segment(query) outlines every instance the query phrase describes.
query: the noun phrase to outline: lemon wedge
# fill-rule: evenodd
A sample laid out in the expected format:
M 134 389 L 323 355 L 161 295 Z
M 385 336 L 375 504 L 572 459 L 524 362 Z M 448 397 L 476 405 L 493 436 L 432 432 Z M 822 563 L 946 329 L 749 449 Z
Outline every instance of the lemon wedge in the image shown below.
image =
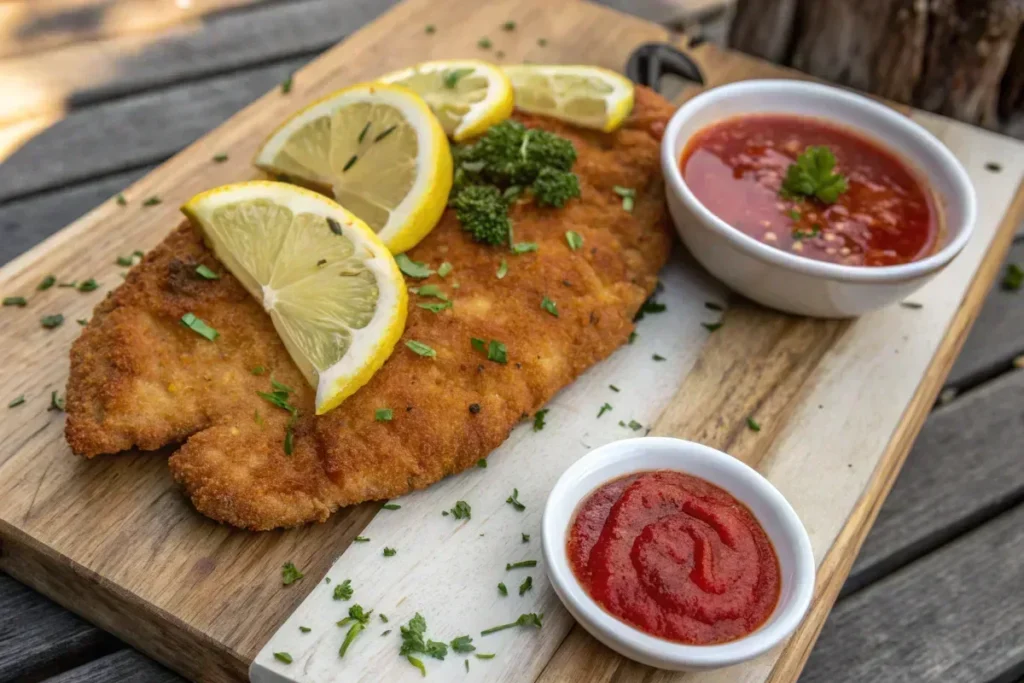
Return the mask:
M 214 254 L 257 300 L 263 304 L 294 362 L 316 391 L 316 414 L 331 410 L 366 383 L 388 358 L 404 330 L 407 311 L 407 294 L 403 277 L 390 251 L 364 222 L 325 196 L 290 184 L 265 181 L 254 181 L 224 186 L 196 195 L 181 209 L 200 229 Z
M 480 135 L 490 127 L 508 118 L 513 110 L 513 90 L 508 78 L 498 66 L 479 60 L 446 60 L 428 62 L 381 76 L 379 81 L 403 85 L 417 92 L 430 106 L 446 133 L 457 142 Z
M 522 64 L 504 67 L 504 71 L 512 82 L 516 107 L 527 112 L 558 118 L 580 126 L 610 132 L 619 127 L 630 113 L 634 102 L 634 87 L 631 81 L 618 73 L 595 66 L 549 65 Z
M 406 251 L 425 237 L 436 224 L 444 210 L 452 181 L 452 159 L 445 133 L 425 102 L 411 90 L 397 85 L 366 83 L 340 90 L 308 106 L 291 117 L 272 134 L 257 153 L 255 164 L 268 172 L 283 174 L 318 189 L 329 189 L 339 203 L 364 221 L 394 254 Z

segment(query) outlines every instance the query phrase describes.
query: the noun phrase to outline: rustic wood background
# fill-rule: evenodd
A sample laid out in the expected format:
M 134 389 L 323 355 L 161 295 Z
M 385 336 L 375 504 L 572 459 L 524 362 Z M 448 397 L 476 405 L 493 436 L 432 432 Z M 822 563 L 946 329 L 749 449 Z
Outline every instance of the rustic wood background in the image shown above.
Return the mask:
M 286 2 L 151 0 L 13 0 L 0 4 L 0 260 L 9 260 L 117 192 L 280 81 L 294 69 L 386 9 L 390 1 L 294 0 Z M 961 681 L 1001 683 L 1024 676 L 1024 479 L 1020 445 L 1024 440 L 1024 374 L 1014 370 L 1014 359 L 1024 352 L 1024 311 L 1019 293 L 1004 292 L 996 285 L 946 384 L 945 401 L 931 416 L 865 546 L 803 674 L 804 681 Z M 7 577 L 0 576 L 0 681 L 178 681 L 178 677 Z M 715 7 L 703 2 L 694 16 L 685 3 L 651 2 L 621 5 L 673 26 L 696 26 L 695 19 Z M 1024 264 L 1024 240 L 1019 236 L 1008 260 Z

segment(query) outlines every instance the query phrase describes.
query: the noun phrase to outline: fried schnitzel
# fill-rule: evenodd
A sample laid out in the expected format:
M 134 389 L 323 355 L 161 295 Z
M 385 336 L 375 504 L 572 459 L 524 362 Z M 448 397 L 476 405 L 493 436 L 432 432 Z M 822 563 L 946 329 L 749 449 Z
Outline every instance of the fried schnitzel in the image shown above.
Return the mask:
M 88 457 L 134 448 L 147 450 L 184 442 L 169 460 L 171 471 L 201 513 L 229 524 L 258 531 L 324 520 L 340 506 L 398 496 L 470 467 L 502 443 L 516 424 L 543 406 L 557 391 L 628 340 L 636 311 L 655 288 L 657 273 L 668 257 L 670 241 L 659 162 L 659 142 L 672 107 L 653 91 L 637 87 L 634 111 L 624 127 L 610 134 L 584 130 L 545 118 L 516 114 L 527 126 L 545 128 L 574 142 L 582 197 L 557 210 L 522 201 L 510 210 L 517 240 L 537 243 L 538 251 L 519 255 L 472 241 L 450 209 L 426 239 L 408 253 L 410 258 L 436 266 L 445 260 L 455 267 L 447 277 L 415 281 L 439 285 L 454 301 L 454 307 L 437 313 L 411 306 L 403 340 L 415 339 L 436 349 L 436 358 L 420 357 L 401 343 L 369 383 L 328 414 L 314 416 L 314 394 L 290 358 L 265 311 L 212 255 L 190 224 L 180 226 L 130 272 L 125 283 L 106 298 L 72 348 L 67 397 L 66 439 L 75 453 Z M 290 415 L 257 395 L 271 390 L 271 378 L 294 389 L 290 402 L 300 410 L 291 456 L 281 448 Z M 196 334 L 178 321 L 190 311 L 221 333 L 214 343 Z M 508 363 L 493 362 L 471 344 L 471 338 L 504 342 Z M 632 212 L 625 211 L 615 185 L 637 190 Z M 564 235 L 571 229 L 583 237 L 583 248 L 571 250 Z M 210 281 L 194 274 L 199 263 L 221 275 Z M 393 410 L 392 421 L 377 422 L 374 411 L 387 407 Z M 557 303 L 558 318 L 540 306 L 545 296 Z M 498 280 L 495 272 L 506 259 L 508 275 Z

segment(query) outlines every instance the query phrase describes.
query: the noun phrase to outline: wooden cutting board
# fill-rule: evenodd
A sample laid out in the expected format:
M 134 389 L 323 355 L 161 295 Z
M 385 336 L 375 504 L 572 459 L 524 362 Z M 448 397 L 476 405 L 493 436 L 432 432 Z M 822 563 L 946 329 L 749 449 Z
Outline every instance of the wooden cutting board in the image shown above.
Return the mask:
M 297 73 L 290 94 L 269 93 L 124 192 L 129 206 L 108 202 L 0 270 L 0 293 L 30 297 L 29 307 L 0 311 L 0 342 L 5 352 L 0 383 L 9 399 L 25 393 L 26 404 L 4 411 L 0 429 L 0 568 L 192 679 L 240 681 L 263 646 L 319 584 L 330 568 L 368 524 L 388 524 L 374 504 L 346 509 L 318 527 L 259 534 L 236 531 L 201 518 L 174 488 L 164 462 L 168 452 L 128 453 L 88 462 L 74 458 L 64 442 L 61 414 L 47 410 L 51 391 L 64 392 L 69 347 L 92 308 L 120 279 L 116 256 L 155 246 L 180 220 L 176 207 L 195 193 L 219 184 L 258 176 L 247 162 L 264 136 L 296 107 L 340 87 L 423 59 L 503 54 L 504 62 L 582 62 L 621 70 L 630 51 L 641 42 L 669 39 L 661 27 L 587 4 L 526 0 L 489 2 L 409 0 Z M 894 307 L 851 322 L 813 321 L 781 315 L 735 300 L 720 330 L 682 349 L 680 384 L 652 420 L 655 433 L 689 438 L 723 449 L 759 469 L 783 491 L 806 523 L 820 567 L 811 613 L 786 647 L 738 668 L 696 675 L 657 673 L 614 655 L 570 622 L 537 575 L 536 601 L 550 605 L 544 630 L 508 640 L 517 656 L 497 657 L 478 680 L 579 681 L 789 681 L 795 678 L 993 280 L 1024 209 L 1024 144 L 916 111 L 912 116 L 942 139 L 963 162 L 979 191 L 980 218 L 974 240 L 952 265 L 917 295 L 920 311 Z M 773 66 L 703 45 L 692 52 L 712 85 L 747 78 L 794 75 Z M 90 295 L 59 287 L 37 293 L 34 286 L 50 272 L 65 280 L 97 278 L 104 286 Z M 290 560 L 305 571 L 306 579 L 282 589 L 279 567 Z M 53 331 L 41 328 L 38 317 L 61 311 L 67 322 Z M 747 430 L 744 419 L 755 413 L 764 428 L 757 434 Z M 487 54 L 475 45 L 486 34 L 495 45 Z M 700 273 L 681 257 L 679 273 Z M 164 199 L 158 206 L 141 206 L 153 194 Z M 500 30 L 507 18 L 518 22 L 514 32 Z M 229 162 L 215 165 L 211 158 L 229 152 Z M 1002 165 L 999 174 L 986 170 L 988 161 Z

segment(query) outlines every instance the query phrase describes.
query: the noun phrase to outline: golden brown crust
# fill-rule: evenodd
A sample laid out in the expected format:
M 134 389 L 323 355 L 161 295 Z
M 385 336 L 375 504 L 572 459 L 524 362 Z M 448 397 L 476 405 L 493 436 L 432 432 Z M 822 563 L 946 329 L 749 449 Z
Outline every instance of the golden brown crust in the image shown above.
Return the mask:
M 659 140 L 672 108 L 649 89 L 638 88 L 634 113 L 627 125 L 612 135 L 579 130 L 557 122 L 518 115 L 528 125 L 542 125 L 576 142 L 582 198 L 557 211 L 524 202 L 513 209 L 516 241 L 537 242 L 539 251 L 520 255 L 472 242 L 450 211 L 409 257 L 435 266 L 446 260 L 455 268 L 445 280 L 434 276 L 417 284 L 436 283 L 453 296 L 454 308 L 437 314 L 411 305 L 403 341 L 414 338 L 436 349 L 436 359 L 419 357 L 402 344 L 367 385 L 326 416 L 313 416 L 313 393 L 291 362 L 268 317 L 206 249 L 188 224 L 180 227 L 131 272 L 126 283 L 108 297 L 72 348 L 66 436 L 74 452 L 90 457 L 131 448 L 154 449 L 169 443 L 186 442 L 170 459 L 171 471 L 201 512 L 223 522 L 252 529 L 267 529 L 324 520 L 337 507 L 404 494 L 471 466 L 503 442 L 518 421 L 540 408 L 562 387 L 628 340 L 635 312 L 656 285 L 657 272 L 668 257 L 670 241 L 659 162 Z M 283 443 L 288 414 L 261 399 L 256 392 L 269 390 L 271 377 L 296 389 L 292 401 L 303 413 L 296 426 L 293 456 L 284 454 Z M 470 337 L 506 343 L 509 363 L 496 364 L 471 347 Z M 212 343 L 178 323 L 190 310 L 221 333 Z M 613 185 L 637 188 L 634 212 L 623 212 Z M 221 280 L 206 281 L 193 273 L 199 262 L 222 274 Z M 584 247 L 574 253 L 565 242 L 567 229 L 583 235 Z M 544 295 L 558 303 L 557 319 L 539 307 Z M 395 419 L 385 423 L 375 421 L 375 410 L 391 407 Z M 502 259 L 508 262 L 508 275 L 500 280 L 494 276 Z M 252 375 L 255 366 L 268 368 L 265 375 Z

